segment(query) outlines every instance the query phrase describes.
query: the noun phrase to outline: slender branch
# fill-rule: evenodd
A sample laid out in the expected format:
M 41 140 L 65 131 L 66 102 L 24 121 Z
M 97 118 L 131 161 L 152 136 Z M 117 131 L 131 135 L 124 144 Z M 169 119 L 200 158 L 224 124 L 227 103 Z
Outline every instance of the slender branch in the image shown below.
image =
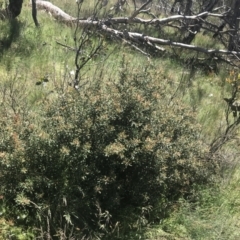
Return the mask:
M 129 18 L 127 17 L 112 18 L 108 19 L 96 20 L 88 19 L 84 20 L 80 20 L 71 16 L 67 14 L 59 8 L 55 6 L 51 3 L 45 1 L 37 0 L 36 3 L 38 7 L 44 8 L 51 12 L 54 18 L 59 19 L 62 21 L 76 23 L 80 26 L 87 26 L 92 27 L 90 26 L 99 27 L 103 31 L 111 35 L 118 37 L 126 38 L 125 32 L 109 27 L 111 23 L 116 24 L 122 23 L 129 24 Z M 235 51 L 231 51 L 220 49 L 221 50 L 213 49 L 207 49 L 202 47 L 196 46 L 190 44 L 186 44 L 169 40 L 147 36 L 140 33 L 132 32 L 127 32 L 128 40 L 135 41 L 140 41 L 141 43 L 145 43 L 154 47 L 159 50 L 156 44 L 161 45 L 167 45 L 172 47 L 176 47 L 188 49 L 195 51 L 200 52 L 207 54 L 214 54 L 227 55 L 240 56 L 240 52 Z M 154 24 L 158 23 L 161 24 L 165 24 L 174 21 L 184 19 L 201 19 L 201 17 L 205 16 L 222 17 L 222 14 L 213 14 L 208 12 L 204 12 L 194 16 L 186 16 L 180 15 L 172 16 L 167 18 L 159 19 L 147 19 L 149 20 L 138 18 L 133 18 L 131 22 L 137 23 Z M 147 3 L 151 3 L 148 0 Z M 146 7 L 146 4 L 142 5 Z M 135 14 L 131 15 L 135 17 Z M 140 11 L 137 10 L 135 13 Z
M 67 45 L 61 43 L 57 41 L 56 42 L 57 44 L 66 48 L 72 51 L 77 52 L 78 50 L 74 48 Z
M 127 39 L 123 39 L 121 40 L 125 43 L 126 43 L 136 50 L 143 54 L 144 55 L 149 57 L 149 54 L 145 52 L 141 49 L 139 48 L 130 41 L 126 40 Z M 121 39 L 120 37 L 117 38 Z
M 141 11 L 150 3 L 152 2 L 152 0 L 148 0 L 147 2 L 143 4 L 140 8 L 133 13 L 132 16 L 129 17 L 128 21 L 131 22 L 133 18 L 134 19 L 140 12 Z

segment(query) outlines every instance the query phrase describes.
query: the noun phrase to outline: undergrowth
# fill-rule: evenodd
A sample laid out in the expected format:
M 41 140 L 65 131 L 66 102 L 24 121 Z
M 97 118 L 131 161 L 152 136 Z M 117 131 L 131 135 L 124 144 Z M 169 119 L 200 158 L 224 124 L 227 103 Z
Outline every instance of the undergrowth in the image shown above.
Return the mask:
M 74 58 L 76 53 L 65 46 L 75 47 L 74 28 L 58 23 L 44 12 L 39 12 L 40 29 L 35 28 L 26 5 L 18 21 L 0 22 L 0 53 L 1 101 L 0 112 L 1 116 L 0 171 L 1 186 L 0 199 L 0 236 L 4 239 L 50 239 L 54 236 L 58 239 L 181 239 L 238 239 L 240 235 L 239 230 L 239 171 L 237 141 L 229 143 L 221 152 L 222 169 L 219 170 L 219 157 L 208 158 L 208 144 L 220 133 L 219 128 L 225 129 L 226 105 L 222 99 L 232 91 L 225 80 L 229 73 L 222 64 L 217 65 L 219 72 L 215 72 L 211 65 L 209 69 L 199 61 L 196 65 L 190 63 L 195 56 L 176 51 L 176 56 L 147 59 L 124 44 L 120 46 L 105 38 L 101 51 L 88 62 L 82 73 L 84 85 L 79 92 L 70 86 L 75 71 Z M 67 1 L 53 1 L 74 16 L 76 8 Z M 195 40 L 205 46 L 216 47 L 209 38 L 201 35 Z M 214 174 L 219 172 L 223 175 L 216 180 Z M 89 46 L 97 40 L 92 38 Z M 88 10 L 82 14 L 88 15 Z

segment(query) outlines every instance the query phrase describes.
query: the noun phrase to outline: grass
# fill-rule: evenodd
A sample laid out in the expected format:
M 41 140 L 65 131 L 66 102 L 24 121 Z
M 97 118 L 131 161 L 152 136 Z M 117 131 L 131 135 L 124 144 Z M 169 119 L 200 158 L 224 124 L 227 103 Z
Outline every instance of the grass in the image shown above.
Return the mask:
M 239 187 L 240 173 L 239 166 L 230 169 L 232 174 L 228 176 L 222 181 L 217 189 L 211 188 L 200 191 L 200 197 L 199 201 L 195 203 L 190 203 L 183 200 L 180 204 L 180 208 L 160 225 L 167 232 L 169 232 L 177 238 L 188 239 L 226 239 L 233 239 L 231 240 L 239 239 L 240 235 L 240 207 L 239 196 L 240 198 Z M 151 235 L 155 231 L 150 231 Z M 154 237 L 150 239 L 155 239 Z
M 0 49 L 0 66 L 1 90 L 8 89 L 13 85 L 18 98 L 32 108 L 37 109 L 37 102 L 46 96 L 48 92 L 54 90 L 58 87 L 68 87 L 67 83 L 71 78 L 70 71 L 75 70 L 74 61 L 75 53 L 64 48 L 55 42 L 58 41 L 69 46 L 74 46 L 73 36 L 74 29 L 57 22 L 44 12 L 40 11 L 38 17 L 42 28 L 36 29 L 31 18 L 29 7 L 25 4 L 21 15 L 19 19 L 10 23 L 0 21 L 0 38 L 1 42 Z M 226 159 L 223 177 L 216 186 L 199 190 L 199 198 L 193 202 L 182 200 L 176 204 L 176 208 L 168 218 L 156 226 L 147 228 L 137 233 L 133 233 L 129 239 L 195 239 L 222 239 L 237 240 L 240 236 L 240 193 L 239 189 L 240 179 L 240 166 L 237 160 L 239 151 L 234 143 L 222 150 Z M 164 83 L 168 82 L 169 98 L 176 93 L 176 97 L 182 98 L 186 103 L 196 111 L 199 121 L 203 127 L 203 135 L 209 142 L 216 135 L 224 119 L 225 105 L 222 98 L 230 92 L 229 87 L 224 81 L 229 72 L 222 69 L 218 75 L 213 73 L 208 75 L 200 71 L 196 71 L 194 75 L 190 77 L 190 69 L 183 69 L 183 64 L 168 57 L 159 59 L 150 59 L 149 64 L 153 71 L 157 71 L 162 74 Z M 122 54 L 124 54 L 129 64 L 134 65 L 136 71 L 147 62 L 147 58 L 135 52 L 126 45 L 115 44 L 104 41 L 104 47 L 99 56 L 91 60 L 84 72 L 83 77 L 86 81 L 93 78 L 98 68 L 103 69 L 105 73 L 103 81 L 113 78 L 118 70 Z M 25 238 L 18 232 L 22 232 L 18 227 L 14 228 L 11 221 L 0 217 L 0 234 L 14 230 L 21 240 Z M 199 35 L 194 44 L 205 47 L 216 48 L 223 47 L 217 45 L 207 36 Z M 66 0 L 64 1 L 55 0 L 54 3 L 70 14 L 75 15 L 75 7 Z M 45 75 L 49 76 L 49 82 L 46 87 L 35 85 Z M 21 97 L 23 92 L 28 95 Z

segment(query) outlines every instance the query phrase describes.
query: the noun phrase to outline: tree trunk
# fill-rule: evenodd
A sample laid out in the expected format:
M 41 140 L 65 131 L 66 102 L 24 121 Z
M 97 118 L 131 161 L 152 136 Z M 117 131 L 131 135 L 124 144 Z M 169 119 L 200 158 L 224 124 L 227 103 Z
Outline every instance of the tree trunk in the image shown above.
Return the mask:
M 239 0 L 235 0 L 234 4 L 232 5 L 231 14 L 232 12 L 232 17 L 230 17 L 230 19 L 229 24 L 231 29 L 235 29 L 234 30 L 230 36 L 229 39 L 228 50 L 233 51 L 239 51 L 239 26 L 240 8 L 240 2 Z
M 7 8 L 7 10 L 9 17 L 13 19 L 14 18 L 15 18 L 19 15 L 20 15 L 22 7 L 23 1 L 24 0 L 9 0 L 9 4 Z
M 188 36 L 186 36 L 183 40 L 184 43 L 189 44 L 192 42 L 198 32 L 201 30 L 202 26 L 202 22 L 198 20 L 194 20 L 192 23 L 193 27 L 191 27 L 189 32 Z M 204 7 L 200 12 L 211 12 L 216 5 L 217 5 L 218 1 L 219 0 L 212 0 L 205 6 Z M 187 1 L 187 5 L 190 7 L 192 5 L 192 1 Z M 207 16 L 203 17 L 201 18 L 204 19 L 207 17 Z
M 36 0 L 32 0 L 32 16 L 36 27 L 37 26 L 38 28 L 39 24 L 37 18 L 37 13 Z
M 191 12 L 192 4 L 192 0 L 187 0 L 185 9 L 184 14 L 185 16 L 189 16 L 193 14 Z

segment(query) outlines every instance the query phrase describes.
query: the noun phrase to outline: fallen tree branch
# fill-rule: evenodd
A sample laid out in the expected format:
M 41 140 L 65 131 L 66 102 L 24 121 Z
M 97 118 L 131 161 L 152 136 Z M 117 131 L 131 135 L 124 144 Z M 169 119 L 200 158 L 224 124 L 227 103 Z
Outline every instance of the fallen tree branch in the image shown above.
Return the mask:
M 145 35 L 140 33 L 132 32 L 121 31 L 110 27 L 111 23 L 125 23 L 125 24 L 129 23 L 129 17 L 124 17 L 114 18 L 99 20 L 91 20 L 93 19 L 80 20 L 69 15 L 51 3 L 46 1 L 38 0 L 36 2 L 38 8 L 45 9 L 50 12 L 55 19 L 68 23 L 70 22 L 85 26 L 94 26 L 105 32 L 118 38 L 119 37 L 128 41 L 132 41 L 144 43 L 151 46 L 157 50 L 165 50 L 160 48 L 156 45 L 169 45 L 167 46 L 182 48 L 213 55 L 216 54 L 225 55 L 240 56 L 240 52 L 235 51 L 231 51 L 220 49 L 221 50 L 213 49 L 208 49 L 201 47 L 195 46 L 190 44 L 186 44 L 169 40 L 157 38 Z M 222 14 L 213 14 L 208 12 L 204 12 L 194 16 L 186 16 L 180 15 L 172 16 L 167 18 L 159 19 L 153 19 L 149 20 L 138 18 L 134 18 L 131 20 L 135 23 L 155 24 L 158 23 L 162 24 L 164 23 L 168 23 L 172 21 L 183 19 L 199 19 L 204 16 L 209 16 L 222 17 Z M 135 48 L 139 48 L 133 45 Z M 143 50 L 142 53 L 146 53 Z M 150 1 L 146 2 L 149 3 Z M 135 14 L 132 15 L 135 16 Z
M 100 21 L 105 24 L 108 25 L 109 21 L 113 24 L 128 24 L 131 19 L 132 24 L 133 23 L 148 24 L 154 25 L 155 24 L 164 24 L 175 21 L 187 19 L 188 20 L 194 20 L 203 17 L 207 16 L 211 16 L 221 18 L 225 15 L 219 14 L 214 14 L 207 12 L 203 12 L 197 15 L 191 16 L 176 15 L 165 18 L 160 19 L 158 18 L 152 19 L 148 19 L 136 18 L 136 15 L 139 13 L 143 6 L 145 6 L 151 2 L 151 0 L 150 0 L 139 9 L 130 17 L 118 17 L 99 20 Z M 61 20 L 67 22 L 75 22 L 78 20 L 80 24 L 86 24 L 86 20 L 80 20 L 71 16 L 50 2 L 41 0 L 36 0 L 36 4 L 39 9 L 43 9 L 51 13 L 54 18 L 58 20 Z
M 171 16 L 166 18 L 158 19 L 160 18 L 150 19 L 144 19 L 136 17 L 131 20 L 132 23 L 149 24 L 153 25 L 160 24 L 164 24 L 169 23 L 174 21 L 185 20 L 194 20 L 199 19 L 200 21 L 202 17 L 211 16 L 221 18 L 224 16 L 220 14 L 214 14 L 207 12 L 206 12 L 199 13 L 201 14 L 191 16 L 177 15 Z M 105 21 L 109 21 L 114 24 L 121 23 L 123 24 L 127 24 L 129 21 L 129 17 L 114 17 L 116 18 L 111 18 L 106 20 L 102 20 L 103 22 Z
M 217 54 L 234 55 L 239 56 L 240 54 L 240 52 L 224 50 L 210 49 L 208 49 L 192 45 L 188 44 L 181 43 L 163 39 L 151 37 L 152 36 L 146 36 L 143 34 L 132 32 L 128 32 L 128 36 L 133 39 L 140 40 L 147 43 L 148 42 L 154 43 L 162 45 L 166 45 L 188 49 L 208 54 Z M 112 34 L 119 35 L 124 37 L 124 33 L 120 31 L 110 28 L 103 24 L 101 28 L 105 31 Z
M 38 0 L 36 0 L 36 5 L 38 9 L 43 9 L 51 13 L 51 14 L 55 19 L 64 21 L 65 22 L 73 22 L 77 20 L 77 18 L 75 18 L 69 15 L 62 10 L 61 9 L 50 2 L 46 1 Z

